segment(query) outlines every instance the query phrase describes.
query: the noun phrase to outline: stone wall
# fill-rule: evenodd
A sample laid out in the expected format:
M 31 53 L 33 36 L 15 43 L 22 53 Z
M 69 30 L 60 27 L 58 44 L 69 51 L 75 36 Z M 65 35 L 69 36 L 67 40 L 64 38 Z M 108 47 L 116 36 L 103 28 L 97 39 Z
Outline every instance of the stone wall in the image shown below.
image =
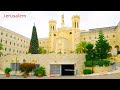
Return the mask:
M 94 67 L 93 68 L 94 73 L 96 73 L 107 72 L 111 71 L 111 66 L 104 66 L 102 67 L 96 66 Z M 92 67 L 85 67 L 85 69 L 89 69 L 92 70 Z
M 36 54 L 32 55 L 34 54 L 19 55 L 8 55 L 0 58 L 0 68 L 4 70 L 6 67 L 10 67 L 11 62 L 12 63 L 17 63 L 15 62 L 19 63 L 23 63 L 23 60 L 26 60 L 26 62 L 30 62 L 38 64 L 40 64 L 40 66 L 44 66 L 46 68 L 46 72 L 48 76 L 50 73 L 50 64 L 74 64 L 75 66 L 75 76 L 76 74 L 76 68 L 78 71 L 78 74 L 82 74 L 80 73 L 79 73 L 81 69 L 82 71 L 82 66 L 85 64 L 83 63 L 85 60 L 85 55 L 83 54 L 56 54 L 52 53 L 50 54 Z

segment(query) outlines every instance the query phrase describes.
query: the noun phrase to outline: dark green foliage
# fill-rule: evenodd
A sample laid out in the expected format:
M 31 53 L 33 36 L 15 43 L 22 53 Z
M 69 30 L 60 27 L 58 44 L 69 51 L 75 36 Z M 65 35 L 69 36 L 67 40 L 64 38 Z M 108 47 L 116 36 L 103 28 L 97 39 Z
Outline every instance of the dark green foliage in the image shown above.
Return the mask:
M 86 61 L 89 60 L 94 60 L 95 58 L 95 50 L 92 48 L 94 47 L 93 44 L 89 43 L 86 45 Z
M 88 74 L 92 74 L 92 71 L 90 69 L 87 69 L 83 70 L 83 72 L 85 75 Z
M 29 50 L 29 53 L 34 54 L 39 54 L 39 50 L 37 49 L 39 49 L 39 45 L 38 40 L 36 28 L 37 27 L 33 26 L 32 37 L 31 38 Z
M 103 33 L 102 32 L 101 30 L 99 33 L 99 37 L 97 42 L 96 40 L 96 48 L 95 46 L 96 54 L 96 58 L 99 59 L 103 60 L 104 59 L 108 58 L 109 54 L 108 55 L 109 50 L 109 46 L 110 47 L 108 42 L 105 38 Z
M 10 68 L 5 68 L 5 70 L 4 70 L 6 74 L 11 72 L 13 70 Z
M 34 70 L 34 75 L 37 76 L 39 75 L 37 74 L 42 74 L 42 76 L 46 76 L 46 72 L 45 67 L 42 66 Z
M 92 67 L 92 61 L 90 60 L 85 62 L 84 63 L 86 67 Z
M 92 67 L 92 64 L 94 66 L 98 65 L 99 66 L 104 66 L 102 65 L 109 66 L 110 65 L 110 61 L 108 60 L 94 60 L 92 63 L 92 60 L 87 60 L 89 61 L 84 62 L 85 66 L 88 67 Z

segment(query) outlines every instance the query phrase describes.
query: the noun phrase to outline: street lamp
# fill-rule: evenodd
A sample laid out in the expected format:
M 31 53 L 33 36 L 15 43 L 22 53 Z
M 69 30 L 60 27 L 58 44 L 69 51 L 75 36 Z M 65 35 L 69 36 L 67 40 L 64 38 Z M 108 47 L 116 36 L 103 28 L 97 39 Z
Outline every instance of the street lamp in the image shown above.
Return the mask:
M 16 68 L 15 75 L 17 72 L 17 56 L 16 59 Z
M 18 55 L 16 58 L 16 67 L 15 74 L 17 74 L 17 61 Z

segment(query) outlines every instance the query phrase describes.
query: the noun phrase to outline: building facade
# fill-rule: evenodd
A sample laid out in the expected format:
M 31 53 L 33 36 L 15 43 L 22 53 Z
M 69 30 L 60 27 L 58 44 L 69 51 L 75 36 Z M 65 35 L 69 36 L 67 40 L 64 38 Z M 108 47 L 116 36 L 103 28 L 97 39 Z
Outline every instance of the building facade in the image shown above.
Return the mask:
M 65 27 L 64 16 L 63 14 L 61 17 L 61 27 L 59 28 L 56 27 L 57 23 L 55 20 L 50 20 L 48 24 L 49 24 L 49 36 L 46 38 L 39 38 L 39 46 L 45 47 L 43 48 L 49 53 L 53 52 L 58 53 L 60 52 L 65 53 L 69 53 L 74 52 L 76 48 L 76 44 L 77 44 L 83 41 L 90 42 L 93 44 L 95 44 L 98 39 L 98 34 L 99 30 L 102 30 L 106 39 L 109 41 L 110 45 L 110 50 L 116 51 L 115 50 L 119 51 L 120 43 L 119 39 L 120 39 L 119 35 L 120 29 L 120 23 L 117 24 L 119 25 L 108 27 L 98 28 L 86 30 L 81 30 L 80 27 L 80 16 L 76 15 L 72 16 L 71 20 L 72 24 L 71 27 Z M 0 41 L 3 45 L 4 50 L 2 50 L 2 51 L 4 55 L 13 54 L 26 54 L 28 51 L 30 42 L 30 38 L 28 38 L 12 31 L 3 27 L 0 27 Z
M 3 45 L 3 50 L 0 51 L 3 53 L 3 56 L 17 54 L 26 54 L 28 51 L 30 40 L 30 39 L 26 37 L 12 31 L 3 27 L 0 27 L 0 43 L 4 44 Z
M 56 25 L 58 23 L 54 20 L 50 20 L 49 23 L 49 37 L 47 38 L 40 38 L 39 41 L 40 46 L 44 47 L 48 52 L 52 52 L 59 53 L 59 52 L 66 53 L 74 52 L 76 48 L 76 44 L 77 44 L 83 41 L 90 42 L 93 44 L 95 44 L 98 39 L 99 30 L 102 30 L 106 39 L 107 39 L 110 44 L 110 50 L 113 50 L 113 52 L 117 50 L 118 51 L 119 51 L 120 43 L 119 39 L 120 39 L 119 35 L 120 29 L 120 23 L 117 24 L 119 25 L 108 27 L 98 28 L 86 30 L 81 30 L 80 27 L 80 16 L 76 15 L 72 16 L 71 20 L 72 24 L 72 27 L 65 27 L 64 19 L 64 15 L 62 15 L 61 18 L 61 26 L 60 28 L 56 28 Z

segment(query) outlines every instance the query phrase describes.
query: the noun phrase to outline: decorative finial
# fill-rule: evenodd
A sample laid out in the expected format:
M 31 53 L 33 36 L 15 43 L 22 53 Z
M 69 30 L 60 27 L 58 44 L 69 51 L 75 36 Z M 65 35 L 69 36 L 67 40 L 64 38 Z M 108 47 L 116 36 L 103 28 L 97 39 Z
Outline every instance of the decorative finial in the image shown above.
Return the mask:
M 35 23 L 34 21 L 34 25 L 35 27 Z
M 64 27 L 64 14 L 62 14 L 62 16 L 61 19 L 62 17 L 61 27 Z

